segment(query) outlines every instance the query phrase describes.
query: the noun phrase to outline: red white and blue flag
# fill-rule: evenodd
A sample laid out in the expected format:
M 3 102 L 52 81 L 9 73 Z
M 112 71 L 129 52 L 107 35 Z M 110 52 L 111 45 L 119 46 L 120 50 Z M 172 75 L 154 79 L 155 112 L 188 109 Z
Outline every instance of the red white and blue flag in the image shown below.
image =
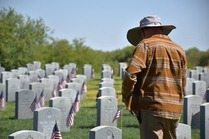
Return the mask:
M 74 124 L 75 111 L 74 106 L 72 106 L 70 111 L 68 115 L 66 123 L 68 127 L 69 125 L 71 128 Z
M 30 107 L 31 111 L 33 111 L 41 107 L 38 101 L 37 100 L 37 95 L 36 95 L 33 101 L 34 102 L 32 102 Z
M 54 86 L 54 88 L 51 95 L 53 96 L 51 97 L 56 97 L 56 88 Z
M 113 122 L 118 119 L 118 118 L 122 116 L 122 107 L 118 108 L 118 109 L 113 120 Z
M 43 107 L 45 104 L 44 93 L 44 89 L 43 89 L 39 97 L 39 101 L 38 101 L 40 105 L 40 107 Z
M 81 88 L 82 92 L 82 93 L 86 94 L 87 92 L 87 86 L 85 82 L 82 84 L 82 90 Z
M 51 137 L 51 139 L 62 139 L 62 137 L 61 133 L 58 128 L 57 123 L 58 122 L 56 122 L 53 129 Z
M 76 99 L 73 105 L 75 112 L 76 113 L 79 111 L 80 107 L 80 95 L 78 91 L 76 98 Z
M 3 109 L 5 106 L 5 101 L 3 91 L 1 91 L 0 98 L 0 109 Z

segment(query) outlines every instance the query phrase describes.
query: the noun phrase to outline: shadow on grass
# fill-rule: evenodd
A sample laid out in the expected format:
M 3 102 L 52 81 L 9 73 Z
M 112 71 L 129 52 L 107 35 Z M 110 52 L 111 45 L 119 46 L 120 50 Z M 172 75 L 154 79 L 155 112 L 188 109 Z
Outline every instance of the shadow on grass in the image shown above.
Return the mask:
M 78 126 L 78 128 L 85 129 L 91 129 L 95 127 L 95 125 L 81 125 L 83 126 Z

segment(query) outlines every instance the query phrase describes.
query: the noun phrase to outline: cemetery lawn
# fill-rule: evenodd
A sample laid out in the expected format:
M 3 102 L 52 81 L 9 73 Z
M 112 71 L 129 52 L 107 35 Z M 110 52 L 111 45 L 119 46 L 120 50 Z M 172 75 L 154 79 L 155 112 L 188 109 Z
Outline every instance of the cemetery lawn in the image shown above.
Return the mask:
M 87 82 L 87 89 L 88 91 L 86 97 L 82 100 L 81 105 L 81 107 L 79 111 L 75 117 L 73 126 L 70 130 L 69 132 L 61 132 L 63 139 L 89 139 L 89 130 L 97 126 L 97 121 L 96 100 L 96 95 L 98 91 L 101 80 L 100 74 L 96 73 L 98 74 L 95 74 L 95 78 Z M 14 132 L 21 130 L 33 130 L 33 120 L 31 119 L 23 120 L 19 120 L 15 119 L 15 103 L 13 102 L 7 102 L 6 106 L 6 110 L 0 110 L 0 139 L 7 139 L 8 135 L 12 134 Z M 123 108 L 122 116 L 118 119 L 118 122 L 117 127 L 121 129 L 122 129 L 122 138 L 125 139 L 138 139 L 139 137 L 139 132 L 138 123 L 135 117 L 129 113 L 126 109 L 124 105 L 121 101 L 121 78 L 117 76 L 114 76 L 115 84 L 115 88 L 118 95 L 118 106 Z M 192 131 L 192 139 L 196 139 L 200 138 L 200 131 L 196 129 Z M 47 101 L 45 106 L 49 106 Z M 180 121 L 183 122 L 183 120 Z

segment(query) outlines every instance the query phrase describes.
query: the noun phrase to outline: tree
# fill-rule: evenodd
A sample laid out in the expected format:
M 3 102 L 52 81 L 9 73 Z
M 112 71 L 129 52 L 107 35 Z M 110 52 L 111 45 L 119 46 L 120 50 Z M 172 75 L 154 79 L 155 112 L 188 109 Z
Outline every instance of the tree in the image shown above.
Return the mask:
M 49 28 L 45 26 L 43 21 L 42 19 L 34 20 L 33 20 L 28 17 L 25 19 L 22 15 L 18 14 L 11 8 L 7 9 L 3 8 L 4 9 L 0 11 L 0 31 L 1 29 L 0 38 L 0 63 L 8 70 L 12 68 L 17 68 L 21 66 L 25 65 L 30 62 L 32 62 L 37 55 L 36 51 L 38 46 L 43 46 L 47 44 L 47 40 L 51 39 L 50 38 L 48 32 L 49 32 Z
M 199 66 L 201 55 L 201 53 L 198 48 L 194 47 L 192 48 L 191 48 L 185 51 L 186 52 L 187 62 L 188 68 L 192 68 L 191 69 L 195 67 L 195 66 Z

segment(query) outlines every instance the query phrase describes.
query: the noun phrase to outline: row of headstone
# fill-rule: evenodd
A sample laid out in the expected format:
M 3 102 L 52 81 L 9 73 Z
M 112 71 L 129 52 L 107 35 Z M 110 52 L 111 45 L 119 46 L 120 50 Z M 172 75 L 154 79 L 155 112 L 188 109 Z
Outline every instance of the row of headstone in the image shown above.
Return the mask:
M 80 95 L 78 90 L 82 90 L 81 88 L 77 90 L 70 88 L 64 88 L 59 91 L 59 97 L 54 97 L 49 100 L 49 107 L 42 107 L 35 110 L 33 114 L 34 131 L 38 131 L 44 134 L 46 139 L 50 139 L 51 137 L 52 130 L 54 126 L 54 125 L 56 121 L 60 130 L 65 132 L 70 130 L 74 123 L 74 117 L 79 110 L 80 104 L 79 99 L 80 101 Z M 78 78 L 81 77 L 84 79 L 86 79 L 81 76 L 83 75 L 79 75 Z M 25 113 L 26 112 L 22 113 L 25 114 Z
M 198 80 L 205 81 L 206 82 L 206 86 L 208 89 L 209 85 L 209 68 L 205 67 L 205 68 L 198 66 L 193 70 L 189 69 L 187 71 L 187 77 L 190 78 L 195 79 L 193 80 Z
M 52 97 L 52 91 L 56 97 L 56 93 L 61 89 L 64 84 L 64 82 L 70 82 L 72 78 L 75 78 L 77 68 L 75 63 L 70 63 L 64 66 L 64 69 L 60 69 L 59 64 L 60 63 L 55 62 L 50 63 L 52 64 L 46 64 L 46 70 L 41 69 L 41 63 L 36 61 L 35 61 L 31 64 L 27 64 L 27 68 L 25 67 L 21 67 L 17 69 L 19 70 L 3 71 L 1 73 L 0 94 L 0 100 L 2 105 L 0 106 L 0 110 L 4 110 L 6 107 L 6 101 L 15 101 L 15 96 L 17 91 L 28 89 L 33 90 L 38 97 L 42 91 L 43 89 L 45 96 L 45 100 L 48 100 Z M 38 90 L 36 89 L 39 88 Z
M 9 137 L 16 136 L 21 136 L 22 138 L 32 136 L 38 137 L 39 136 L 39 132 L 43 133 L 45 135 L 45 139 L 50 139 L 53 128 L 56 122 L 60 130 L 65 132 L 70 130 L 74 123 L 74 117 L 79 110 L 80 104 L 80 97 L 85 93 L 87 93 L 83 91 L 88 91 L 82 89 L 83 85 L 86 81 L 86 76 L 82 75 L 78 75 L 76 76 L 77 80 L 74 80 L 67 85 L 62 89 L 59 92 L 59 97 L 54 97 L 49 100 L 49 107 L 42 107 L 35 110 L 34 109 L 33 122 L 33 127 L 34 131 L 39 131 L 32 134 L 31 131 L 24 131 L 16 133 L 14 133 Z M 80 80 L 81 85 L 78 86 L 78 80 Z M 26 133 L 23 136 L 22 132 Z M 22 94 L 23 95 L 27 96 L 28 95 Z M 33 135 L 36 133 L 37 133 L 37 135 Z M 77 82 L 73 82 L 76 81 L 77 81 Z
M 73 73 L 71 79 L 67 81 L 67 73 L 65 69 L 60 69 L 58 65 L 55 63 L 57 70 L 54 70 L 53 75 L 49 75 L 48 78 L 42 78 L 37 82 L 29 83 L 29 89 L 23 89 L 15 90 L 16 94 L 15 105 L 16 103 L 15 110 L 15 117 L 18 119 L 24 119 L 33 118 L 33 127 L 34 131 L 26 130 L 19 131 L 12 134 L 7 138 L 13 138 L 15 139 L 31 137 L 32 138 L 36 138 L 38 137 L 43 138 L 43 135 L 45 139 L 50 139 L 55 122 L 56 122 L 60 130 L 65 132 L 70 131 L 70 127 L 74 126 L 74 118 L 80 107 L 80 102 L 81 98 L 84 98 L 87 92 L 87 79 L 85 75 L 76 75 L 76 73 Z M 49 100 L 49 107 L 43 105 L 46 100 Z M 67 69 L 68 65 L 64 68 Z M 0 86 L 4 86 L 2 83 Z M 47 98 L 47 94 L 50 96 Z M 36 105 L 31 106 L 35 103 Z M 76 65 L 74 65 L 75 70 Z M 17 78 L 13 78 L 17 80 Z M 42 100 L 42 102 L 39 101 Z
M 89 131 L 89 138 L 92 139 L 102 139 L 113 138 L 122 139 L 122 130 L 118 128 L 117 127 L 117 120 L 119 116 L 118 106 L 118 101 L 116 92 L 114 86 L 113 71 L 111 67 L 107 64 L 103 64 L 102 66 L 101 77 L 101 81 L 99 85 L 99 89 L 98 89 L 96 105 L 97 109 L 97 126 Z
M 193 70 L 188 69 L 187 72 L 187 83 L 185 89 L 184 105 L 183 114 L 183 122 L 185 122 L 180 124 L 183 128 L 179 128 L 181 129 L 176 131 L 180 132 L 177 134 L 182 136 L 180 137 L 191 138 L 191 129 L 200 129 L 200 138 L 202 139 L 209 138 L 209 132 L 207 132 L 209 128 L 209 78 L 209 69 L 198 66 Z M 184 136 L 181 130 L 183 130 L 184 127 L 184 129 L 185 134 Z M 185 135 L 188 133 L 189 133 L 187 136 Z

